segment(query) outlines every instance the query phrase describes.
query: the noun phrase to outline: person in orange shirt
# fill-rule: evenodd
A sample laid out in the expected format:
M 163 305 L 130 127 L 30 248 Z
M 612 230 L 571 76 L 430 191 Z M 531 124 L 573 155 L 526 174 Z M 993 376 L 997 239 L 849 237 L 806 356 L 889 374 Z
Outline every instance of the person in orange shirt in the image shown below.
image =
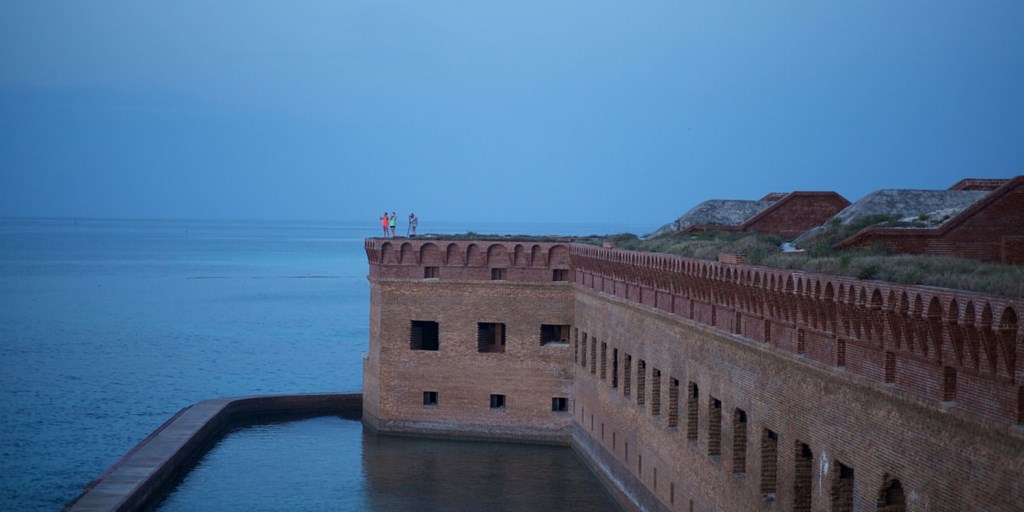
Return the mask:
M 389 225 L 389 218 L 387 212 L 385 211 L 380 218 L 383 231 L 383 235 L 386 239 L 388 237 Z

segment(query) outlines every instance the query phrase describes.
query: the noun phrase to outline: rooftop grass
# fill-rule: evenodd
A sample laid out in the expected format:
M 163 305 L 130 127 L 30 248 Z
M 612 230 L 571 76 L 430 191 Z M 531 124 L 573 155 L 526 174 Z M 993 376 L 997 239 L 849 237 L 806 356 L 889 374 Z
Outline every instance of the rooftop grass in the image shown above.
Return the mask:
M 778 236 L 758 233 L 708 232 L 679 236 L 663 236 L 651 239 L 641 239 L 632 234 L 621 234 L 601 237 L 596 236 L 577 238 L 575 242 L 599 245 L 610 242 L 620 249 L 672 254 L 715 262 L 720 252 L 743 255 L 748 264 L 831 275 L 912 285 L 925 285 L 1012 297 L 1024 297 L 1024 267 L 1019 266 L 992 264 L 961 258 L 909 255 L 889 255 L 884 248 L 837 250 L 831 248 L 832 243 L 848 236 L 846 232 L 856 228 L 835 225 L 801 242 L 802 252 L 783 252 L 781 245 L 785 240 Z

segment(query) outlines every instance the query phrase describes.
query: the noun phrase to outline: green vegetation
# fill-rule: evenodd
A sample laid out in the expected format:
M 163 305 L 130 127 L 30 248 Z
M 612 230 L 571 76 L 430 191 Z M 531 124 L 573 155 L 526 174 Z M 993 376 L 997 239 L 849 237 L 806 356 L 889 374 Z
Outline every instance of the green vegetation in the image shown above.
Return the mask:
M 845 250 L 833 250 L 830 241 L 844 238 L 860 228 L 841 226 L 836 223 L 802 242 L 805 252 L 783 252 L 780 246 L 783 241 L 779 236 L 754 233 L 720 232 L 699 233 L 677 237 L 666 236 L 645 240 L 631 234 L 578 238 L 576 242 L 597 245 L 609 242 L 622 249 L 673 254 L 711 261 L 717 260 L 719 253 L 742 254 L 748 264 L 904 284 L 933 286 L 1024 298 L 1024 267 L 992 264 L 959 258 L 909 255 L 888 255 L 884 248 Z M 866 226 L 880 222 L 876 219 Z

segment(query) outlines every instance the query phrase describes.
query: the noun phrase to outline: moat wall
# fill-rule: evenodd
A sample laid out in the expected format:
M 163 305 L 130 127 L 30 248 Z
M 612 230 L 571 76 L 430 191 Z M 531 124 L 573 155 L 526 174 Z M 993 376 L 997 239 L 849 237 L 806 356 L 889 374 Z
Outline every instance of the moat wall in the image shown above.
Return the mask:
M 371 348 L 366 360 L 364 419 L 379 430 L 428 435 L 465 435 L 571 443 L 631 508 L 646 510 L 1017 510 L 1024 501 L 1024 433 L 1024 392 L 1017 355 L 1024 351 L 1015 302 L 1001 298 L 925 287 L 912 287 L 573 245 L 564 259 L 559 244 L 480 242 L 415 241 L 398 244 L 369 239 L 371 295 Z M 507 342 L 504 353 L 481 353 L 475 331 L 481 321 L 507 324 Z M 440 332 L 438 351 L 411 350 L 411 321 L 436 321 Z M 538 331 L 545 324 L 571 325 L 570 345 L 541 346 Z M 488 395 L 506 392 L 506 406 L 497 412 L 488 406 Z M 551 399 L 562 395 L 570 398 L 569 411 L 553 411 Z M 424 405 L 423 391 L 438 390 L 438 404 Z M 556 281 L 560 269 L 571 269 L 571 282 Z

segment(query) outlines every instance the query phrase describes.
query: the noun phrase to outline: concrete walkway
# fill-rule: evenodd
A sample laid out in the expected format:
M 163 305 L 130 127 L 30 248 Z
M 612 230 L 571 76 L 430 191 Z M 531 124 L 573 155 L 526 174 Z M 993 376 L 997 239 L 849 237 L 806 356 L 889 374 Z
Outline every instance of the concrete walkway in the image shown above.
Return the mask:
M 207 400 L 181 410 L 85 488 L 84 492 L 64 510 L 73 512 L 114 511 L 134 511 L 148 505 L 182 477 L 192 460 L 222 435 L 231 423 L 246 419 L 258 421 L 260 417 L 284 414 L 298 415 L 327 414 L 362 411 L 362 394 L 322 394 L 261 396 Z

